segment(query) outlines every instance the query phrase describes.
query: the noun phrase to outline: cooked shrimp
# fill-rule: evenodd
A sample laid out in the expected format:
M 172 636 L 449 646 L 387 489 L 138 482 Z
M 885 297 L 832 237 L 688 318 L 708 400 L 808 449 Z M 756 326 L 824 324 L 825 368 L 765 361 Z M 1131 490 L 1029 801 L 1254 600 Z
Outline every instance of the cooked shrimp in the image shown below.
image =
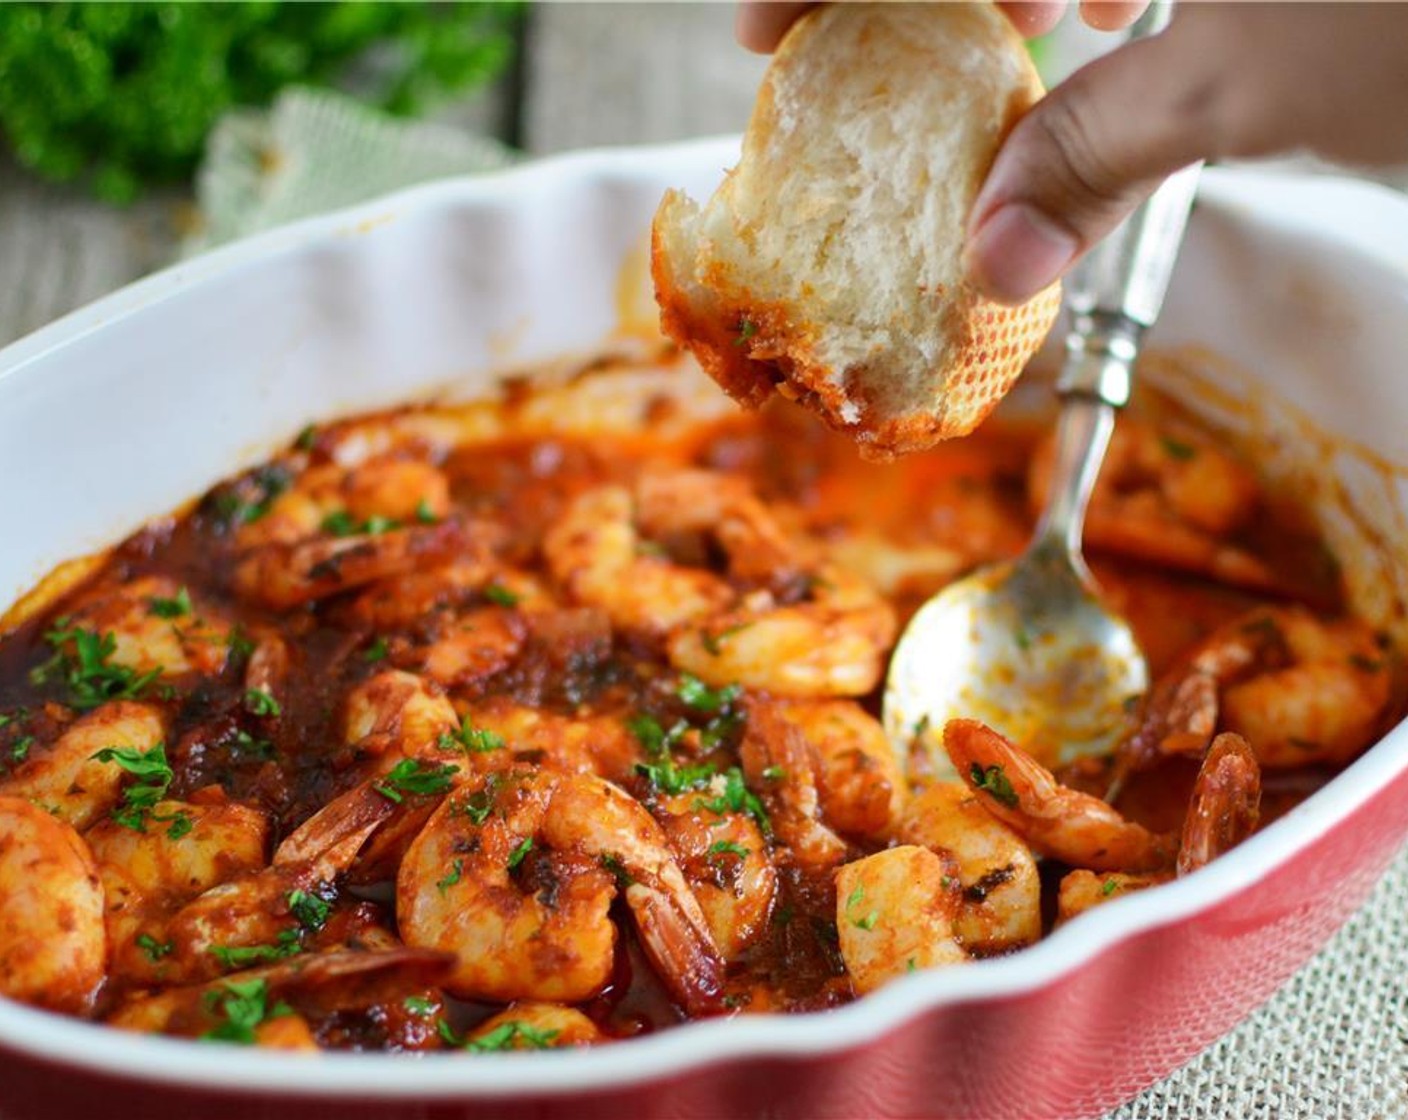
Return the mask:
M 772 911 L 777 878 L 765 838 L 756 823 L 745 813 L 730 811 L 715 812 L 698 793 L 684 793 L 661 798 L 653 810 L 679 860 L 685 879 L 693 891 L 724 960 L 733 961 L 765 933 Z
M 694 1014 L 714 1008 L 720 996 L 722 964 L 705 920 L 658 825 L 638 802 L 610 783 L 588 776 L 523 771 L 488 773 L 446 799 L 408 851 L 397 878 L 397 918 L 408 945 L 453 951 L 459 960 L 444 985 L 456 996 L 496 1000 L 543 999 L 577 1002 L 598 994 L 610 979 L 616 936 L 608 908 L 621 888 L 649 958 L 674 997 Z
M 836 921 L 841 953 L 856 993 L 865 994 L 908 972 L 962 963 L 968 959 L 955 934 L 960 899 L 958 871 L 951 857 L 917 846 L 907 845 L 886 850 L 843 866 L 836 872 Z
M 372 951 L 334 951 L 249 970 L 206 983 L 166 989 L 158 994 L 130 999 L 106 1019 L 107 1024 L 130 1030 L 262 1045 L 290 1045 L 302 1049 L 311 1048 L 307 1021 L 343 1011 L 361 1011 L 404 998 L 405 992 L 419 990 L 438 981 L 451 959 L 445 954 L 399 947 Z M 240 1013 L 231 1015 L 231 997 L 240 1002 Z M 300 1021 L 288 1026 L 279 1023 L 286 1015 Z
M 632 495 L 625 487 L 609 486 L 586 491 L 574 500 L 544 536 L 543 553 L 550 571 L 573 601 L 605 610 L 614 626 L 622 630 L 660 638 L 683 623 L 722 611 L 733 597 L 726 580 L 706 570 L 688 567 L 648 547 L 634 520 Z
M 1224 540 L 1249 522 L 1258 509 L 1262 495 L 1255 475 L 1245 466 L 1201 437 L 1167 434 L 1149 423 L 1125 416 L 1116 428 L 1088 509 L 1084 533 L 1085 545 L 1256 590 L 1279 590 L 1284 580 L 1262 559 Z M 1054 455 L 1054 435 L 1035 450 L 1028 475 L 1028 495 L 1033 510 L 1043 508 Z
M 771 592 L 763 589 L 746 595 L 737 608 L 677 627 L 667 642 L 670 664 L 717 687 L 733 683 L 787 697 L 863 696 L 879 682 L 884 658 L 895 636 L 894 610 L 866 583 L 838 568 L 823 564 L 810 576 L 805 597 L 800 602 L 782 602 Z
M 28 799 L 82 831 L 120 803 L 126 772 L 116 760 L 106 761 L 95 756 L 109 748 L 145 754 L 162 743 L 164 732 L 162 715 L 155 707 L 128 701 L 107 702 L 70 726 L 48 750 L 34 750 L 26 761 L 0 781 L 0 794 Z
M 417 675 L 399 670 L 385 670 L 365 680 L 348 692 L 343 711 L 343 739 L 362 758 L 376 759 L 379 769 L 386 769 L 401 759 L 425 758 L 443 760 L 439 745 L 442 737 L 458 730 L 460 721 L 451 703 L 436 687 Z
M 908 802 L 896 834 L 901 841 L 948 853 L 955 859 L 962 895 L 954 929 L 959 940 L 969 951 L 999 952 L 1035 942 L 1041 936 L 1041 886 L 1035 861 L 1029 849 L 1016 833 L 988 812 L 967 787 L 956 782 L 935 784 Z
M 473 550 L 476 528 L 459 520 L 445 520 L 437 523 L 329 538 L 319 537 L 262 545 L 242 554 L 233 568 L 233 586 L 240 595 L 262 605 L 277 609 L 287 609 L 425 566 L 445 562 L 459 552 Z
M 1172 875 L 1168 872 L 1153 872 L 1134 874 L 1113 871 L 1100 873 L 1078 868 L 1066 874 L 1059 883 L 1056 926 L 1060 926 L 1090 909 L 1128 894 L 1171 881 Z
M 570 717 L 519 704 L 506 697 L 491 697 L 473 704 L 463 717 L 472 727 L 488 734 L 490 743 L 502 742 L 505 749 L 470 752 L 470 763 L 482 769 L 499 769 L 526 761 L 548 769 L 597 775 L 612 781 L 626 781 L 634 772 L 634 765 L 643 758 L 639 740 L 627 730 L 620 719 L 609 715 L 586 714 Z
M 197 804 L 162 800 L 149 811 L 151 824 L 140 832 L 110 819 L 100 821 L 85 834 L 102 880 L 112 977 L 137 984 L 157 984 L 166 980 L 163 959 L 167 954 L 166 920 L 190 900 L 230 878 L 265 867 L 270 823 L 262 812 L 238 803 Z
M 1011 828 L 1037 851 L 1077 867 L 1095 870 L 1147 871 L 1167 867 L 1174 855 L 1169 839 L 1152 833 L 1121 815 L 1100 799 L 1060 785 L 1048 770 L 988 726 L 973 720 L 952 720 L 944 728 L 944 745 L 954 766 L 990 813 Z
M 510 599 L 524 610 L 542 610 L 553 606 L 553 598 L 541 580 L 532 574 L 502 565 L 492 553 L 502 533 L 493 522 L 476 523 L 474 551 L 456 556 L 450 562 L 410 571 L 372 583 L 356 595 L 349 608 L 356 619 L 378 630 L 410 629 L 428 617 L 445 610 L 452 610 L 474 602 L 492 602 Z
M 466 1036 L 465 1045 L 469 1050 L 529 1050 L 584 1046 L 603 1041 L 606 1037 L 596 1025 L 580 1011 L 560 1004 L 541 1001 L 520 1000 L 483 1022 Z
M 1202 867 L 1239 843 L 1254 831 L 1259 817 L 1260 793 L 1260 772 L 1255 755 L 1245 740 L 1236 734 L 1223 733 L 1213 741 L 1201 766 L 1183 828 L 1176 867 L 1180 877 Z
M 744 772 L 768 805 L 774 827 L 799 862 L 814 866 L 827 866 L 843 860 L 848 850 L 842 834 L 858 839 L 882 840 L 888 837 L 900 811 L 906 789 L 899 764 L 879 723 L 850 700 L 792 702 L 753 700 L 747 706 L 748 719 L 739 752 Z
M 1136 734 L 1120 749 L 1122 772 L 1145 768 L 1167 754 L 1201 754 L 1217 724 L 1248 739 L 1262 767 L 1289 768 L 1316 763 L 1344 764 L 1370 744 L 1382 721 L 1392 693 L 1388 660 L 1367 626 L 1356 620 L 1325 621 L 1302 607 L 1261 607 L 1219 629 L 1173 668 L 1152 691 Z
M 0 797 L 0 993 L 48 1009 L 78 1014 L 89 1012 L 105 974 L 107 944 L 103 926 L 103 890 L 89 847 L 70 825 L 18 797 Z
M 236 529 L 235 541 L 240 550 L 275 544 L 291 544 L 346 525 L 363 525 L 374 519 L 405 524 L 443 519 L 450 510 L 448 481 L 442 472 L 427 462 L 387 457 L 364 462 L 350 469 L 332 463 L 302 469 L 290 486 L 272 498 L 262 516 L 243 520 Z M 296 460 L 290 460 L 289 467 L 296 467 Z
M 122 584 L 104 583 L 82 598 L 70 616 L 68 626 L 112 637 L 113 647 L 107 663 L 122 666 L 141 674 L 158 671 L 168 678 L 194 672 L 209 676 L 220 673 L 227 660 L 232 629 L 219 613 L 192 597 L 185 587 L 166 576 L 147 576 Z
M 435 639 L 416 653 L 421 669 L 427 676 L 447 688 L 462 687 L 483 681 L 509 667 L 524 647 L 528 634 L 528 624 L 517 610 L 498 606 L 486 606 L 446 616 L 438 627 Z

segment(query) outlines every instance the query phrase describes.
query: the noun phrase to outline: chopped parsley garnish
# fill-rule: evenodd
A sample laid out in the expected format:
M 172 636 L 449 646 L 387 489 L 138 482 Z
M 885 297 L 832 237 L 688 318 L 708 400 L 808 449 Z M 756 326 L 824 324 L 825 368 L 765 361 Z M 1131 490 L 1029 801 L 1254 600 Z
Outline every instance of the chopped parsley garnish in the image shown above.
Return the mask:
M 265 690 L 259 689 L 248 689 L 244 697 L 244 705 L 247 711 L 256 716 L 265 717 L 279 717 L 282 713 L 281 706 L 272 694 Z
M 457 858 L 452 863 L 451 870 L 444 877 L 437 881 L 435 885 L 439 893 L 443 895 L 448 888 L 459 883 L 462 877 L 463 859 Z
M 300 889 L 295 889 L 287 893 L 286 899 L 290 912 L 304 929 L 314 933 L 325 925 L 331 911 L 331 904 L 322 898 Z
M 234 741 L 237 753 L 256 759 L 267 759 L 273 756 L 273 744 L 268 740 L 255 738 L 246 731 L 241 729 L 236 731 Z
M 463 751 L 468 754 L 477 753 L 490 753 L 504 748 L 506 744 L 502 736 L 492 730 L 474 727 L 466 717 L 455 732 L 441 734 L 437 742 L 439 749 L 447 751 Z
M 100 750 L 90 757 L 101 762 L 113 762 L 137 779 L 123 791 L 123 804 L 113 810 L 112 817 L 118 824 L 138 832 L 145 833 L 147 820 L 152 810 L 165 796 L 174 776 L 166 756 L 164 743 L 159 743 L 145 751 L 129 747 L 111 747 Z M 168 833 L 175 840 L 190 830 L 190 818 L 183 813 L 177 813 L 171 818 L 152 818 L 164 820 L 171 819 L 174 823 Z M 177 832 L 177 825 L 185 820 L 185 828 Z
M 673 760 L 668 757 L 658 764 L 636 763 L 635 771 L 646 778 L 656 789 L 667 795 L 675 795 L 690 789 L 699 789 L 707 785 L 718 773 L 713 766 L 706 764 L 687 765 L 678 768 Z
M 237 657 L 247 657 L 253 653 L 256 647 L 254 643 L 242 629 L 237 627 L 230 634 L 228 640 L 228 647 L 231 654 Z
M 1120 885 L 1119 881 L 1113 878 L 1109 878 L 1103 883 L 1101 889 L 1102 896 L 1108 897 L 1118 889 Z
M 194 827 L 194 823 L 189 815 L 183 811 L 179 811 L 168 817 L 153 814 L 151 819 L 164 822 L 170 822 L 166 831 L 166 835 L 169 839 L 176 840 L 180 839 L 191 832 Z
M 678 696 L 688 706 L 698 711 L 709 713 L 719 712 L 729 707 L 740 695 L 741 689 L 739 685 L 733 684 L 720 689 L 712 689 L 700 679 L 688 673 L 681 674 L 677 692 Z
M 425 1016 L 434 1012 L 437 1005 L 435 1001 L 429 998 L 420 996 L 409 996 L 404 999 L 402 1005 L 405 1010 L 417 1016 Z
M 651 757 L 664 757 L 672 746 L 679 740 L 688 729 L 688 725 L 683 721 L 676 722 L 667 732 L 653 716 L 643 713 L 630 717 L 625 724 Z
M 376 536 L 401 527 L 399 520 L 378 515 L 372 515 L 359 523 L 347 510 L 337 510 L 326 515 L 321 523 L 322 530 L 338 537 L 344 537 L 356 535 L 369 535 Z
M 558 1030 L 543 1030 L 517 1020 L 505 1021 L 479 1038 L 466 1040 L 459 1037 L 445 1020 L 441 1020 L 438 1025 L 438 1034 L 448 1044 L 473 1052 L 492 1052 L 513 1049 L 548 1049 L 560 1033 Z
M 852 926 L 867 931 L 872 930 L 878 921 L 879 916 L 878 911 L 872 909 L 859 917 L 853 916 L 854 910 L 864 902 L 865 893 L 863 884 L 858 883 L 848 897 L 846 903 L 846 915 Z
M 418 503 L 415 510 L 415 518 L 418 523 L 425 525 L 435 525 L 439 520 L 430 506 L 429 502 L 425 499 L 421 499 Z
M 486 781 L 485 786 L 454 806 L 452 811 L 460 813 L 468 818 L 476 825 L 483 825 L 493 811 L 497 789 L 498 775 L 491 772 Z
M 758 327 L 752 320 L 745 317 L 739 320 L 737 331 L 737 336 L 734 341 L 735 346 L 742 347 L 757 334 Z
M 509 589 L 498 583 L 491 583 L 483 589 L 483 596 L 494 604 L 508 608 L 516 607 L 520 600 L 519 596 Z
M 282 1001 L 269 1007 L 267 980 L 256 979 L 240 982 L 226 981 L 220 989 L 209 992 L 205 998 L 207 1009 L 223 1017 L 223 1021 L 200 1036 L 202 1041 L 219 1041 L 250 1045 L 256 1041 L 255 1029 L 272 1018 L 292 1014 L 292 1008 Z
M 511 871 L 517 868 L 535 845 L 532 836 L 523 839 L 509 854 L 506 865 L 507 869 Z
M 315 424 L 310 423 L 299 432 L 294 442 L 295 449 L 302 451 L 310 451 L 313 447 L 317 437 L 317 428 Z
M 280 463 L 261 467 L 251 473 L 247 481 L 219 491 L 213 496 L 212 507 L 217 518 L 227 525 L 234 526 L 255 522 L 266 516 L 275 500 L 290 487 L 292 479 L 289 469 Z M 241 498 L 241 490 L 253 490 L 255 496 L 251 502 Z
M 226 969 L 237 969 L 256 964 L 272 962 L 296 955 L 302 951 L 300 930 L 280 930 L 274 944 L 246 946 L 213 946 L 208 950 Z
M 378 635 L 362 653 L 362 659 L 371 663 L 379 662 L 388 656 L 388 644 L 385 637 Z
M 599 858 L 600 865 L 613 875 L 619 888 L 626 888 L 635 882 L 619 856 L 613 853 L 604 853 Z
M 1001 765 L 992 765 L 985 768 L 977 763 L 971 763 L 969 775 L 971 783 L 975 789 L 987 793 L 1000 803 L 1008 807 L 1015 808 L 1019 803 L 1019 798 Z
M 373 786 L 376 791 L 396 803 L 400 803 L 406 794 L 419 795 L 435 795 L 445 793 L 450 789 L 453 776 L 459 772 L 459 768 L 452 764 L 426 765 L 415 759 L 403 759 L 387 773 L 383 780 Z
M 1194 458 L 1197 452 L 1195 447 L 1187 443 L 1165 435 L 1161 440 L 1162 447 L 1171 458 L 1180 461 L 1188 461 Z
M 142 933 L 135 938 L 135 943 L 150 962 L 155 963 L 174 951 L 174 941 L 168 941 L 163 943 L 157 942 L 150 934 Z
M 160 666 L 140 674 L 128 666 L 110 664 L 109 660 L 116 649 L 116 637 L 110 632 L 102 635 L 80 628 L 66 628 L 67 619 L 60 619 L 43 637 L 56 651 L 52 658 L 30 671 L 32 683 L 41 684 L 60 679 L 67 685 L 71 705 L 82 711 L 91 710 L 110 700 L 138 698 L 164 672 Z
M 708 854 L 712 857 L 717 855 L 730 854 L 737 856 L 740 860 L 744 860 L 751 854 L 750 850 L 733 841 L 724 840 L 713 843 L 708 850 Z
M 768 781 L 780 781 L 786 778 L 786 769 L 778 765 L 770 765 L 762 770 L 762 777 Z
M 1013 637 L 1019 649 L 1025 651 L 1030 649 L 1032 644 L 1032 637 L 1030 633 L 1024 625 L 1019 625 L 1014 632 Z
M 170 598 L 154 597 L 148 599 L 148 606 L 151 614 L 164 619 L 172 619 L 186 616 L 191 614 L 193 608 L 187 587 L 182 586 L 176 596 Z
M 27 757 L 30 749 L 36 738 L 32 735 L 26 735 L 15 741 L 9 748 L 11 761 L 17 764 L 22 763 Z
M 746 787 L 741 770 L 736 767 L 732 767 L 723 774 L 725 784 L 723 793 L 711 799 L 697 799 L 696 806 L 721 815 L 727 812 L 743 812 L 754 818 L 765 836 L 771 835 L 771 823 L 761 800 Z

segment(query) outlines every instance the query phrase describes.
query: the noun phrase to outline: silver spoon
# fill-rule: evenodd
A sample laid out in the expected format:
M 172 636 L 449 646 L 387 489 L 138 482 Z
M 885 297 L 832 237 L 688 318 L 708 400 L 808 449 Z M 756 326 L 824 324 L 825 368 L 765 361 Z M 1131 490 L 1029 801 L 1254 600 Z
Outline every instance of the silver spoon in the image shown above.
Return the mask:
M 1199 169 L 1195 164 L 1170 178 L 1081 264 L 1068 286 L 1070 321 L 1064 364 L 1056 388 L 1061 404 L 1050 494 L 1030 546 L 1017 561 L 988 567 L 947 587 L 917 611 L 893 654 L 886 683 L 883 717 L 888 738 L 911 772 L 947 778 L 955 775 L 942 745 L 943 726 L 952 718 L 977 718 L 997 729 L 1050 766 L 1111 750 L 1127 729 L 1129 705 L 1147 689 L 1147 668 L 1129 625 L 1103 606 L 1080 549 L 1087 504 L 1114 427 L 1115 414 L 1129 399 L 1133 367 L 1146 329 L 1153 324 L 1162 305 L 1194 195 Z M 1169 4 L 1158 3 L 1133 27 L 1131 39 L 1152 34 L 1168 23 Z

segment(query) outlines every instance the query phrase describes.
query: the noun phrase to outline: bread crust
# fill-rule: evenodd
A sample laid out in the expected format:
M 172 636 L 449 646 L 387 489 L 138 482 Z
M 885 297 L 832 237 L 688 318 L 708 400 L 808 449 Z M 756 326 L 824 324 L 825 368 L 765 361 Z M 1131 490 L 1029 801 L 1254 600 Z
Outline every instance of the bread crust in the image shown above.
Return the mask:
M 744 275 L 758 234 L 741 215 L 756 204 L 739 184 L 786 140 L 821 146 L 845 123 L 836 114 L 877 114 L 876 104 L 847 102 L 827 112 L 810 110 L 816 87 L 827 82 L 828 57 L 820 54 L 824 35 L 849 35 L 849 42 L 884 41 L 867 25 L 899 16 L 900 5 L 835 5 L 804 16 L 786 37 L 765 77 L 744 142 L 743 157 L 702 211 L 677 191 L 666 194 L 652 226 L 652 270 L 664 333 L 693 352 L 705 370 L 744 406 L 759 407 L 775 390 L 816 411 L 828 424 L 851 435 L 868 458 L 888 458 L 971 432 L 1004 396 L 1052 326 L 1061 302 L 1058 284 L 1017 308 L 987 301 L 960 273 L 934 290 L 914 292 L 910 318 L 917 314 L 942 342 L 942 359 L 934 368 L 898 368 L 885 341 L 913 328 L 892 306 L 868 307 L 870 321 L 884 325 L 870 333 L 827 320 L 825 301 L 813 298 L 805 282 L 789 294 L 784 283 L 761 283 Z M 1001 53 L 995 120 L 980 141 L 991 150 L 964 152 L 971 167 L 961 174 L 962 205 L 940 231 L 955 258 L 962 249 L 967 212 L 1004 135 L 1043 91 L 1020 38 L 995 8 L 979 22 L 969 13 L 944 12 L 970 5 L 935 5 L 923 18 L 956 20 L 956 33 L 975 34 L 972 50 Z M 904 67 L 897 61 L 891 99 L 933 94 L 906 88 Z M 733 246 L 721 248 L 703 227 L 728 219 Z M 833 360 L 840 335 L 850 349 L 843 365 Z M 990 69 L 986 57 L 963 63 Z M 914 143 L 935 142 L 922 135 Z

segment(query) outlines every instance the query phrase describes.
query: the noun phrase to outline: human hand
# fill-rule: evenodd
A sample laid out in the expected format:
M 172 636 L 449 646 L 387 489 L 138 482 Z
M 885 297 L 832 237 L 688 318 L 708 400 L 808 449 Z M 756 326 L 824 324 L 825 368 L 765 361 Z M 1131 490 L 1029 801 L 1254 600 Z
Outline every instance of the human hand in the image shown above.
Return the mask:
M 995 161 L 969 218 L 967 259 L 970 276 L 990 297 L 1018 304 L 1064 274 L 1084 252 L 1114 228 L 1168 174 L 1199 159 L 1257 157 L 1305 149 L 1343 163 L 1386 164 L 1408 159 L 1408 129 L 1403 126 L 1403 108 L 1408 105 L 1408 4 L 1197 3 L 1180 6 L 1169 29 L 1154 37 L 1122 46 L 1078 71 L 1037 104 L 1014 128 Z M 750 46 L 782 34 L 781 9 L 790 9 L 792 20 L 810 4 L 744 5 L 772 11 L 739 15 L 740 39 Z M 1049 28 L 1061 14 L 1059 5 L 1004 6 L 1023 30 Z M 1142 5 L 1086 5 L 1105 24 L 1132 17 Z

